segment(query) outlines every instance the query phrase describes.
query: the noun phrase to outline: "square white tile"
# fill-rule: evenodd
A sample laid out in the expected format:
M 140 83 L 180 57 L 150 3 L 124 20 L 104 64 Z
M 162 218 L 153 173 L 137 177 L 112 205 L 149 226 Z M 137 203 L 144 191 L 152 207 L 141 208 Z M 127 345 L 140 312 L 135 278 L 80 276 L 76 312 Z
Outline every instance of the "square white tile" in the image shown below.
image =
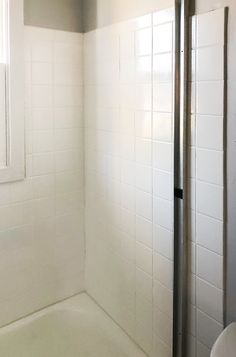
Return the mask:
M 223 165 L 224 155 L 222 151 L 217 151 L 201 149 L 197 149 L 196 152 L 196 175 L 197 179 L 203 181 L 214 184 L 218 185 L 223 186 L 223 173 L 224 169 Z
M 197 274 L 201 279 L 205 280 L 209 283 L 220 289 L 223 289 L 223 257 L 217 254 L 199 246 L 197 246 Z
M 196 208 L 198 212 L 219 220 L 223 220 L 224 211 L 223 206 L 223 197 L 224 191 L 223 187 L 206 183 L 198 181 L 197 180 L 196 187 Z

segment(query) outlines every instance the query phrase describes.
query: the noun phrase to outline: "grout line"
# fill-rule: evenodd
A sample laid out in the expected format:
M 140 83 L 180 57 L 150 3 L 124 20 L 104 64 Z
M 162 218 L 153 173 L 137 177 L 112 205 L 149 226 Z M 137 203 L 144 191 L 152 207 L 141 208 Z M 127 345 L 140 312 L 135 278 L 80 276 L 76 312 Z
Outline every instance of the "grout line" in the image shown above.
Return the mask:
M 223 330 L 223 321 L 221 322 L 219 321 L 215 318 L 214 318 L 204 311 L 202 310 L 196 305 L 196 314 L 198 310 L 199 311 L 201 311 L 199 312 L 206 316 L 210 319 L 214 321 L 216 323 L 222 327 Z
M 220 257 L 224 257 L 224 254 L 223 253 L 221 254 L 215 251 L 214 251 L 211 249 L 207 247 L 202 244 L 198 243 L 197 239 L 196 242 L 192 242 L 196 244 L 196 248 L 198 247 L 206 249 L 204 250 L 208 250 L 208 251 L 217 255 Z
M 199 276 L 196 276 L 198 280 L 200 280 L 211 287 L 223 293 L 224 289 L 223 291 L 223 287 L 222 289 L 218 287 L 217 287 L 210 282 L 209 282 L 203 278 Z

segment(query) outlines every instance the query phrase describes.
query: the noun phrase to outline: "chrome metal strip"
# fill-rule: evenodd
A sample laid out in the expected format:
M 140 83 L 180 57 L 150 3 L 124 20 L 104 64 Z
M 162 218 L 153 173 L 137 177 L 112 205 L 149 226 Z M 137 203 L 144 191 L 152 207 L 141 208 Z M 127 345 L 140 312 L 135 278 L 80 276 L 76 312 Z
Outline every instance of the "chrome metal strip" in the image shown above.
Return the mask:
M 187 326 L 188 274 L 188 255 L 187 232 L 187 191 L 186 187 L 187 169 L 187 164 L 188 160 L 187 155 L 188 121 L 190 110 L 190 41 L 191 37 L 190 20 L 190 16 L 193 12 L 193 1 L 189 0 L 175 0 L 175 77 L 174 110 L 174 200 L 174 283 L 173 326 L 173 357 L 187 357 L 186 351 L 187 341 Z

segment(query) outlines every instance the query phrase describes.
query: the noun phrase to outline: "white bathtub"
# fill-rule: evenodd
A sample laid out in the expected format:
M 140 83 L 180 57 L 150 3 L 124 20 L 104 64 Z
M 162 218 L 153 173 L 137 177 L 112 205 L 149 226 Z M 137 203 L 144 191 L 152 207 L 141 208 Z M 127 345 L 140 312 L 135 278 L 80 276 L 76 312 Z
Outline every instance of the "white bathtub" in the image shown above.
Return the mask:
M 108 316 L 84 293 L 55 305 L 54 305 L 5 327 L 0 330 L 0 356 L 3 357 L 144 357 L 146 356 L 138 347 Z

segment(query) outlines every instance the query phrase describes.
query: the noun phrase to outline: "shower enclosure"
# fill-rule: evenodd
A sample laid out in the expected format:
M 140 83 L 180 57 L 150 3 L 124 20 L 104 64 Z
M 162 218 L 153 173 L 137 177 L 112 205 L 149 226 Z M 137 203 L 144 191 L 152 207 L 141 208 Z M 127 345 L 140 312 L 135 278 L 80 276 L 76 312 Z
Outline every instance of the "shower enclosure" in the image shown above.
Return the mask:
M 15 357 L 19 348 L 23 356 L 31 355 L 39 342 L 38 355 L 59 356 L 58 351 L 64 356 L 87 355 L 102 357 L 108 356 L 191 357 L 209 357 L 212 346 L 223 327 L 224 285 L 223 273 L 225 205 L 225 147 L 226 97 L 227 10 L 223 8 L 203 14 L 196 14 L 191 0 L 163 1 L 159 0 L 129 1 L 111 0 L 107 1 L 83 1 L 84 33 L 71 33 L 28 26 L 25 30 L 25 58 L 26 180 L 21 182 L 4 183 L 0 216 L 0 252 L 4 267 L 1 271 L 4 289 L 0 302 L 0 306 L 5 313 L 0 316 L 1 327 L 24 316 L 72 296 L 72 298 L 0 330 L 0 352 Z M 20 235 L 22 241 L 15 246 L 15 239 Z M 8 123 L 4 118 L 1 128 Z M 20 282 L 15 288 L 14 279 Z M 24 293 L 31 286 L 30 294 Z
M 224 9 L 194 16 L 194 7 L 191 1 L 177 1 L 174 7 L 160 11 L 152 11 L 148 14 L 91 31 L 85 34 L 84 62 L 85 68 L 85 119 L 86 229 L 86 275 L 88 291 L 149 356 L 207 356 L 214 341 L 223 327 L 223 212 L 224 132 L 225 102 L 225 35 L 226 13 Z M 205 295 L 214 297 L 212 302 Z

